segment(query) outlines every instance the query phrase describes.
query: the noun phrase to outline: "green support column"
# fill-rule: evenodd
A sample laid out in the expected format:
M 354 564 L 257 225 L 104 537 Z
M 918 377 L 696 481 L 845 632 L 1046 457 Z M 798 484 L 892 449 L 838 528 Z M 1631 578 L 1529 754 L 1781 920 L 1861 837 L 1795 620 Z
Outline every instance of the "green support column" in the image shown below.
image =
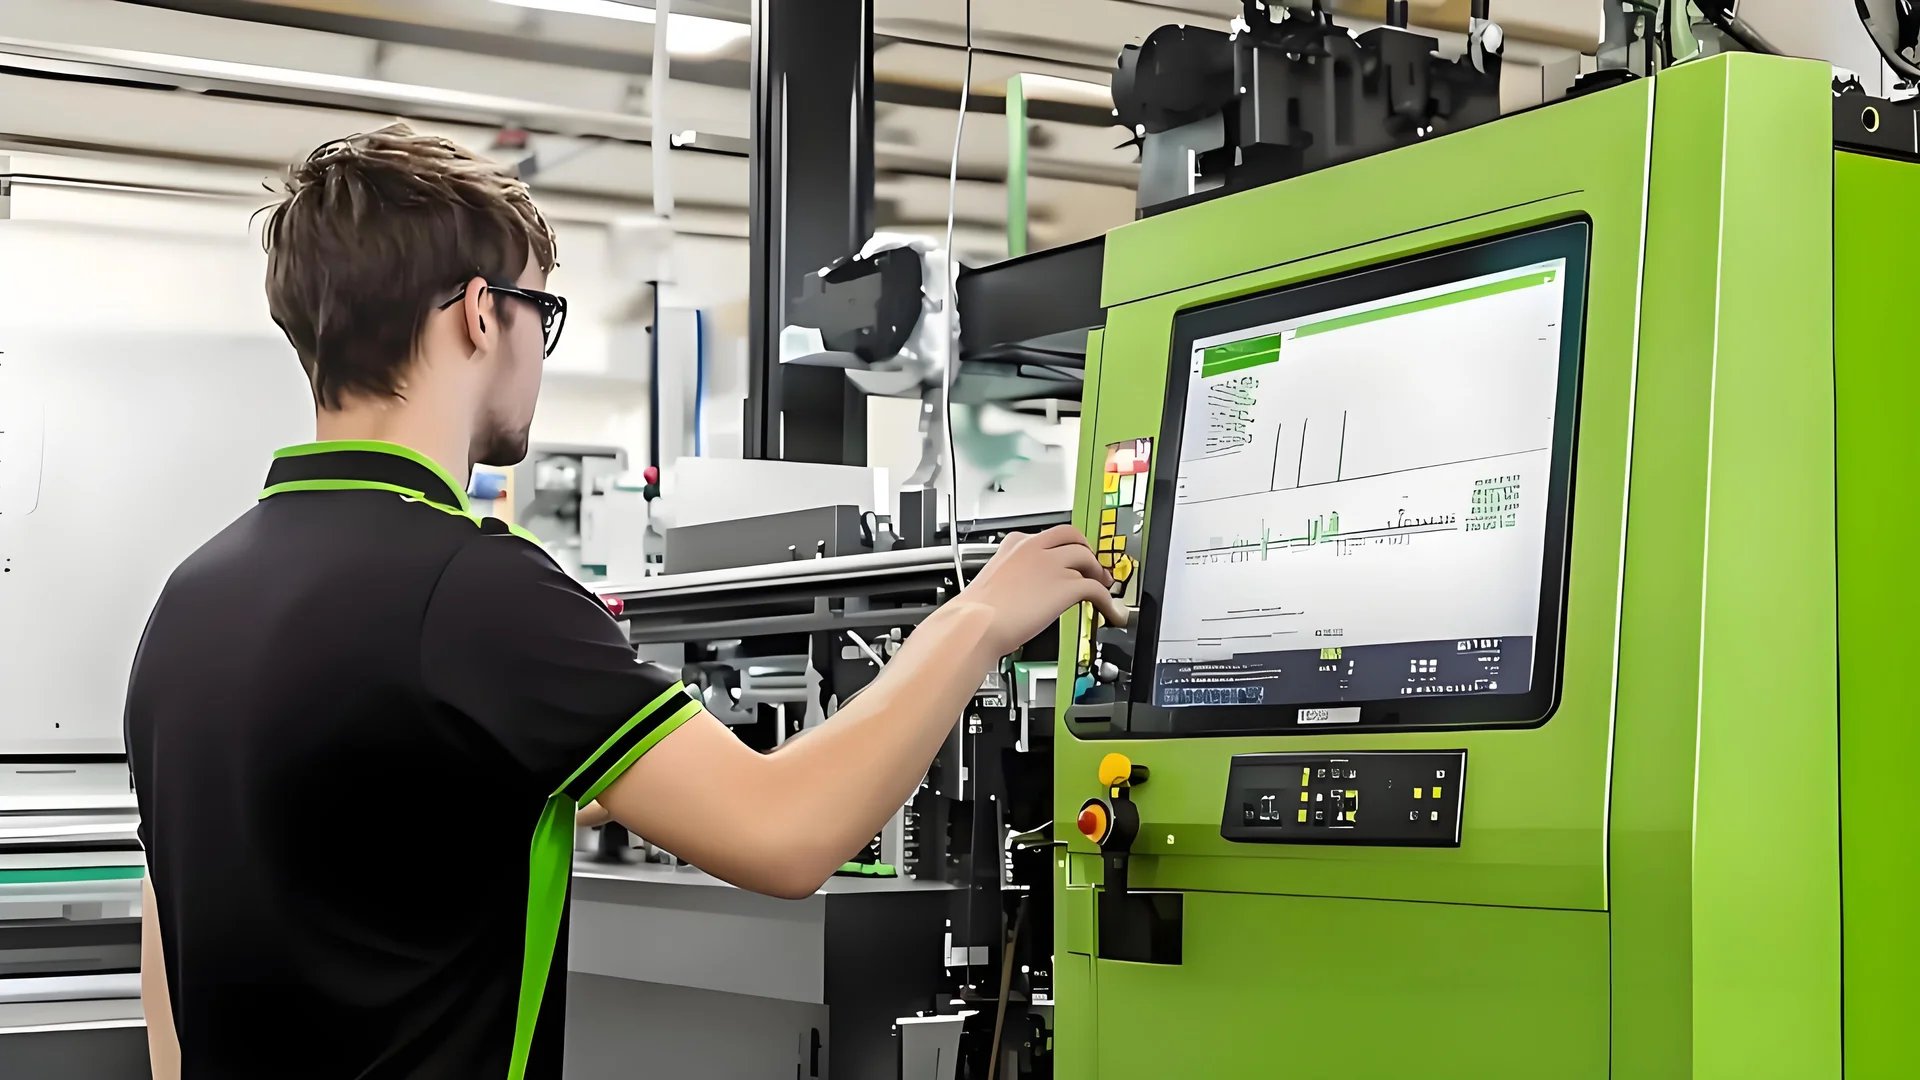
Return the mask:
M 1028 249 L 1028 228 L 1027 163 L 1029 146 L 1026 101 L 1023 76 L 1016 74 L 1007 82 L 1006 107 L 1008 141 L 1007 196 L 1007 241 L 1009 258 L 1024 255 Z

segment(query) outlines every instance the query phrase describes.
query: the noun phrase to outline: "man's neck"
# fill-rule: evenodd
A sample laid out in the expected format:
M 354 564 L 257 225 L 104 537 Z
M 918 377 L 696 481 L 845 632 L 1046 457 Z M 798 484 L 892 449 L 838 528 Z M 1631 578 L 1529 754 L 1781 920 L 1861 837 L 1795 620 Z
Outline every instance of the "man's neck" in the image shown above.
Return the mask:
M 366 404 L 351 403 L 340 409 L 321 409 L 316 416 L 316 436 L 320 441 L 373 440 L 406 446 L 432 459 L 463 484 L 470 479 L 471 432 L 468 425 L 441 421 L 416 408 L 401 404 Z

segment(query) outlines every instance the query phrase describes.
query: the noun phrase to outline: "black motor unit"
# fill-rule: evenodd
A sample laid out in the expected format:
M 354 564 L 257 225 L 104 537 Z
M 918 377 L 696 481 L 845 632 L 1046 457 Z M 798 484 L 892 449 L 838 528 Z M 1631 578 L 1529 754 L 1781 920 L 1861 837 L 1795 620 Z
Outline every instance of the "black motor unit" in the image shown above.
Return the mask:
M 1278 181 L 1499 118 L 1502 32 L 1486 15 L 1486 2 L 1476 3 L 1466 53 L 1450 60 L 1437 54 L 1439 40 L 1404 28 L 1405 5 L 1390 5 L 1394 24 L 1354 35 L 1314 3 L 1307 12 L 1245 0 L 1243 24 L 1230 34 L 1184 26 L 1162 26 L 1139 45 L 1123 48 L 1113 80 L 1116 119 L 1133 133 L 1143 152 L 1139 210 L 1147 215 L 1209 197 Z

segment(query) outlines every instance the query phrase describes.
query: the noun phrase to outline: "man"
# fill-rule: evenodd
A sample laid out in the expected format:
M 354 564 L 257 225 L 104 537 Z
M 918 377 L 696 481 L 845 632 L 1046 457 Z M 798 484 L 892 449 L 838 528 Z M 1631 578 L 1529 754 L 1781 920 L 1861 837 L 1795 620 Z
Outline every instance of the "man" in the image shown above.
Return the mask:
M 747 749 L 668 673 L 636 662 L 619 626 L 527 536 L 470 512 L 464 494 L 471 464 L 510 465 L 524 457 L 545 357 L 559 340 L 567 305 L 545 290 L 555 239 L 519 180 L 449 143 L 397 127 L 324 145 L 291 174 L 286 197 L 266 218 L 268 304 L 312 382 L 318 441 L 276 454 L 259 503 L 186 561 L 167 583 L 147 626 L 128 690 L 127 735 L 149 867 L 143 973 L 156 1070 L 189 1077 L 476 1078 L 561 1075 L 565 915 L 575 810 L 593 802 L 621 824 L 734 885 L 782 897 L 807 896 L 870 838 L 909 795 L 989 666 L 1083 600 L 1118 620 L 1108 579 L 1081 536 L 1066 528 L 1010 542 L 966 590 L 918 628 L 876 682 L 819 731 L 768 756 Z

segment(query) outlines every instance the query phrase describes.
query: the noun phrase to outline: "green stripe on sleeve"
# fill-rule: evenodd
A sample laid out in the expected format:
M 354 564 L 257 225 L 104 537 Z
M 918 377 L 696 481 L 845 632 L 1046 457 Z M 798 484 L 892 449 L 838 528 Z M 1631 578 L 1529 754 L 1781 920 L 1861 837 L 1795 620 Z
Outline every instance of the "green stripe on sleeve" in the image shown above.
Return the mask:
M 574 821 L 577 807 L 589 802 L 643 754 L 704 707 L 697 699 L 688 701 L 626 752 L 578 802 L 564 792 L 590 765 L 639 724 L 671 702 L 676 695 L 693 696 L 685 686 L 676 683 L 625 724 L 546 801 L 534 833 L 529 853 L 528 884 L 521 978 L 508 1080 L 524 1080 L 567 900 L 573 856 Z
M 582 764 L 559 785 L 556 793 L 563 792 L 571 786 L 636 726 L 642 723 L 668 703 L 675 694 L 691 694 L 682 683 L 676 683 L 639 710 L 602 743 Z M 588 801 L 583 799 L 581 805 Z
M 595 784 L 589 788 L 579 801 L 580 806 L 593 800 L 642 756 L 675 730 L 701 711 L 703 707 L 700 702 L 689 702 L 658 725 L 631 748 L 611 767 L 606 770 Z
M 533 836 L 529 856 L 527 901 L 522 970 L 508 1080 L 524 1080 L 546 986 L 550 974 L 567 897 L 572 859 L 575 806 L 565 795 L 557 793 L 547 800 Z

